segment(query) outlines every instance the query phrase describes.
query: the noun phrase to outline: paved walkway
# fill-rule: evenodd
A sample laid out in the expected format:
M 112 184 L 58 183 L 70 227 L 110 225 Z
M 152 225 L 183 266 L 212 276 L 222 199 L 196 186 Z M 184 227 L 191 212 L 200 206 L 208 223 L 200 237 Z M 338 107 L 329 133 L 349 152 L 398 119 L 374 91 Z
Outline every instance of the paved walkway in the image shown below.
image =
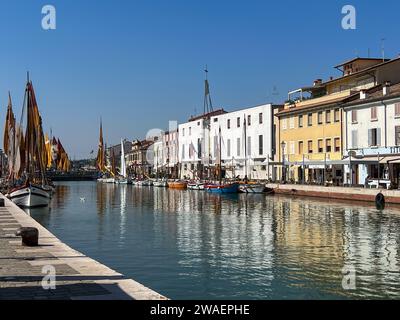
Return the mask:
M 0 299 L 45 300 L 130 300 L 134 299 L 141 300 L 165 300 L 165 297 L 109 268 L 71 248 L 62 242 L 9 200 L 5 199 L 5 207 L 0 208 Z M 14 235 L 16 230 L 21 227 L 36 227 L 39 231 L 39 247 L 25 247 L 21 245 L 21 238 Z M 42 281 L 46 273 L 42 273 L 44 266 L 54 266 L 56 273 L 56 289 L 46 290 L 42 286 Z

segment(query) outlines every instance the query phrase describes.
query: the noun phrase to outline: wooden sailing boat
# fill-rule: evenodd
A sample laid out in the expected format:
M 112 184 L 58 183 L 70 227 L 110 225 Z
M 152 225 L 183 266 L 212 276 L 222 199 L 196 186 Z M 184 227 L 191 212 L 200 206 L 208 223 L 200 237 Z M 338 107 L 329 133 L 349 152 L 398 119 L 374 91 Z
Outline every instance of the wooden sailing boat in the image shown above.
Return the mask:
M 39 112 L 33 87 L 32 82 L 28 79 L 25 92 L 24 105 L 23 107 L 21 124 L 19 128 L 20 134 L 15 134 L 17 127 L 12 128 L 12 122 L 10 116 L 5 126 L 9 132 L 14 132 L 13 144 L 14 144 L 13 153 L 9 160 L 14 164 L 9 176 L 11 189 L 8 196 L 11 200 L 19 206 L 29 208 L 33 207 L 48 206 L 51 199 L 52 189 L 46 175 L 47 158 L 48 154 L 46 150 L 45 139 L 42 127 L 42 119 Z M 25 139 L 23 139 L 21 133 L 22 123 L 24 116 L 25 106 L 26 108 L 27 119 Z M 19 146 L 19 151 L 16 153 L 17 149 L 15 146 Z M 10 114 L 13 109 L 10 108 Z M 14 165 L 19 162 L 18 166 Z
M 219 183 L 215 184 L 208 184 L 204 186 L 204 189 L 210 192 L 215 193 L 236 193 L 238 192 L 239 184 L 237 183 L 222 183 L 222 140 L 221 127 L 219 127 L 219 131 L 218 160 L 217 158 L 218 166 L 218 173 Z
M 105 150 L 104 146 L 103 133 L 102 122 L 100 119 L 100 127 L 99 138 L 98 151 L 96 161 L 96 165 L 99 172 L 102 175 L 106 173 L 105 156 Z M 106 182 L 106 178 L 102 177 L 96 180 L 99 182 Z
M 265 189 L 265 185 L 256 183 L 253 183 L 249 182 L 248 175 L 247 156 L 248 158 L 247 143 L 247 130 L 246 115 L 244 115 L 244 123 L 243 127 L 244 133 L 244 146 L 245 166 L 245 171 L 244 184 L 239 185 L 239 191 L 243 193 L 263 193 Z

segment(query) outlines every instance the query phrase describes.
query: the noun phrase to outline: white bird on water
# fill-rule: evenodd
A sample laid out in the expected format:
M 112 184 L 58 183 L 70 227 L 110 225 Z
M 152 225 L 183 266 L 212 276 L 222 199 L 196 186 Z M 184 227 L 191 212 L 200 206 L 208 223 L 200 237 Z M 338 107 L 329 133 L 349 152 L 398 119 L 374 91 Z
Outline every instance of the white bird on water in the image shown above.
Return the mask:
M 80 197 L 80 201 L 83 202 L 85 202 L 85 197 Z

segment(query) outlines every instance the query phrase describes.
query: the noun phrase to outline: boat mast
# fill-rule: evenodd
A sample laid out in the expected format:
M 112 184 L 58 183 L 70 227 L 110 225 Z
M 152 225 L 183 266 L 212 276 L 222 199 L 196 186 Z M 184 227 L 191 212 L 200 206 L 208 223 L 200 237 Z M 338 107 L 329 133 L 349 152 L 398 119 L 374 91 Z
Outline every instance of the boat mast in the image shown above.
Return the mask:
M 247 173 L 247 128 L 246 119 L 246 115 L 244 115 L 244 150 L 245 168 L 245 175 L 244 180 L 246 184 L 248 180 Z
M 221 127 L 219 127 L 219 183 L 221 186 L 222 182 L 222 142 Z

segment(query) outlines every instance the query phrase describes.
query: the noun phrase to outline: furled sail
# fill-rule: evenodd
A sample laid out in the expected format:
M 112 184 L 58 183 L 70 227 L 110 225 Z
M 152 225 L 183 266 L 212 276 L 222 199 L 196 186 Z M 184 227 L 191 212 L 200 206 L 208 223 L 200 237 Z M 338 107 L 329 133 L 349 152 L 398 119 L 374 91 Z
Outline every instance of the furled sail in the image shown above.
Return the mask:
M 104 146 L 103 135 L 102 122 L 100 122 L 100 132 L 99 141 L 98 152 L 96 161 L 98 170 L 102 172 L 106 171 L 105 170 L 105 151 Z

